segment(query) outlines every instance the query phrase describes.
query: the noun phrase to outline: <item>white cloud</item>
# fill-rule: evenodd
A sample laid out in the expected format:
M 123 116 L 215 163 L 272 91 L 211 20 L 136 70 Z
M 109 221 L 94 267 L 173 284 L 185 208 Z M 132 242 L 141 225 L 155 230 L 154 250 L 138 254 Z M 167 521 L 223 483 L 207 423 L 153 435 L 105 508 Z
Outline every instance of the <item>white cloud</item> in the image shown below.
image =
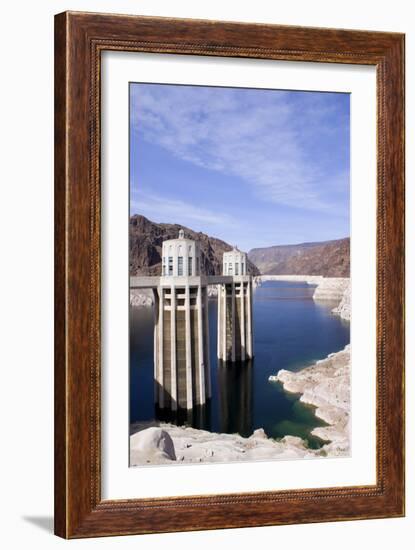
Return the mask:
M 130 202 L 130 210 L 132 214 L 137 213 L 147 216 L 152 220 L 157 222 L 172 223 L 179 223 L 192 226 L 199 223 L 211 227 L 218 226 L 222 228 L 228 226 L 236 226 L 235 220 L 227 214 L 202 208 L 182 200 L 141 192 Z
M 324 120 L 330 113 L 330 108 L 314 94 L 309 94 L 301 111 L 296 113 L 296 106 L 289 101 L 289 94 L 282 92 L 278 95 L 265 92 L 259 103 L 252 95 L 229 89 L 224 93 L 217 93 L 217 89 L 180 86 L 157 86 L 141 85 L 135 88 L 137 111 L 133 113 L 133 124 L 136 131 L 142 132 L 145 139 L 161 146 L 180 158 L 199 166 L 241 178 L 249 184 L 259 198 L 281 204 L 310 209 L 325 210 L 331 207 L 330 202 L 322 190 L 321 183 L 327 176 L 317 159 L 310 158 L 304 140 L 310 141 L 310 133 L 315 132 L 331 134 L 333 128 L 324 124 Z

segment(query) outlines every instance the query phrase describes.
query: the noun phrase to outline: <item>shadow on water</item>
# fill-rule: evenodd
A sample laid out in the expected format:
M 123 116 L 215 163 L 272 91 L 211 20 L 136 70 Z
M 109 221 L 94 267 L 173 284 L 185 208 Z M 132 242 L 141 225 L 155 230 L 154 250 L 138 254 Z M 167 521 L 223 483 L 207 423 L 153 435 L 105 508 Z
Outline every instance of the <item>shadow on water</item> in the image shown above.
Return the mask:
M 208 399 L 206 403 L 202 405 L 196 405 L 191 409 L 187 409 L 179 407 L 176 411 L 169 408 L 160 408 L 157 403 L 154 406 L 154 418 L 159 421 L 171 423 L 180 426 L 187 425 L 199 429 L 211 431 L 211 399 Z M 155 395 L 159 394 L 161 386 L 158 382 L 154 380 L 154 389 Z M 172 401 L 172 397 L 164 387 L 163 392 L 169 403 Z
M 204 430 L 211 431 L 211 400 L 208 400 L 205 405 L 197 405 L 189 410 L 180 407 L 176 412 L 170 409 L 160 409 L 157 405 L 155 408 L 155 418 L 160 421 L 175 424 L 179 426 L 185 425 Z
M 322 441 L 310 434 L 314 427 L 326 425 L 314 415 L 314 408 L 300 402 L 297 395 L 287 393 L 279 383 L 268 381 L 269 376 L 275 374 L 281 369 L 297 371 L 328 355 L 341 349 L 350 341 L 349 323 L 332 314 L 331 310 L 337 304 L 316 302 L 312 299 L 314 288 L 304 283 L 268 282 L 255 289 L 253 303 L 255 359 L 251 362 L 237 363 L 222 363 L 216 359 L 217 339 L 217 303 L 214 299 L 209 301 L 209 319 L 212 397 L 206 406 L 194 408 L 192 413 L 182 410 L 174 414 L 156 409 L 154 404 L 153 351 L 154 342 L 153 335 L 154 324 L 152 308 L 131 308 L 130 325 L 130 423 L 158 419 L 192 426 L 219 433 L 239 433 L 246 437 L 262 427 L 269 437 L 280 438 L 286 435 L 294 435 L 306 439 L 311 447 L 317 448 L 322 445 Z
M 217 370 L 217 383 L 219 395 L 219 433 L 238 433 L 246 438 L 253 433 L 252 424 L 253 420 L 252 411 L 252 383 L 253 361 L 231 363 L 220 361 Z M 181 408 L 175 411 L 167 408 L 161 408 L 155 405 L 155 418 L 160 421 L 172 423 L 180 426 L 185 425 L 204 430 L 212 431 L 212 401 L 210 398 L 205 405 L 198 405 L 189 410 Z M 159 389 L 159 384 L 155 382 L 156 394 Z
M 253 361 L 238 362 L 234 363 L 219 361 L 217 368 L 217 380 L 219 397 L 220 421 L 220 432 L 225 433 L 238 433 L 246 438 L 253 433 L 253 394 L 252 390 L 253 382 L 253 365 Z

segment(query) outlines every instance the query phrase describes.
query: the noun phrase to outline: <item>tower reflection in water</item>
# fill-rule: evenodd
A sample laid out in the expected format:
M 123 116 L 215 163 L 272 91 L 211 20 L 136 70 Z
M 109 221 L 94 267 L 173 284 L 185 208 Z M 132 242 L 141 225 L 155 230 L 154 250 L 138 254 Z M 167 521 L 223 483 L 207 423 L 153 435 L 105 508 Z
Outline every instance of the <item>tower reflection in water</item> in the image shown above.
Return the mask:
M 162 409 L 156 404 L 155 409 L 155 418 L 160 421 L 166 422 L 180 426 L 184 425 L 203 430 L 211 431 L 211 398 L 203 405 L 197 405 L 190 409 L 179 408 L 178 410 L 174 411 L 166 408 Z
M 221 433 L 238 433 L 243 436 L 247 437 L 252 434 L 253 428 L 253 393 L 252 389 L 253 377 L 253 360 L 246 360 L 248 361 L 234 363 L 219 361 L 217 373 L 218 373 L 218 386 L 220 413 L 219 417 L 220 429 Z
M 217 377 L 218 401 L 213 404 L 219 407 L 219 432 L 224 433 L 238 433 L 244 437 L 249 437 L 253 432 L 253 359 L 248 361 L 231 363 L 231 362 L 218 361 L 216 373 Z M 190 410 L 186 409 L 179 409 L 175 411 L 168 409 L 160 409 L 157 405 L 155 410 L 157 419 L 161 421 L 181 425 L 185 425 L 200 429 L 211 431 L 212 402 L 210 398 L 204 406 L 197 406 Z

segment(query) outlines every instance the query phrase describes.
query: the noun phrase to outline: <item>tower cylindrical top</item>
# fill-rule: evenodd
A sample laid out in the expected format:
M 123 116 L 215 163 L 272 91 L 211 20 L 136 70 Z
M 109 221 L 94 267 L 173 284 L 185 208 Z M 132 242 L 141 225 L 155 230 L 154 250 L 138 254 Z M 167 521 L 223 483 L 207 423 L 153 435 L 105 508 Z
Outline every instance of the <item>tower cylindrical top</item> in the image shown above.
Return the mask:
M 236 247 L 234 247 L 233 250 L 223 253 L 223 275 L 235 276 L 242 275 L 247 275 L 247 254 L 241 251 Z
M 191 239 L 185 238 L 184 230 L 180 228 L 178 238 L 166 240 L 162 244 L 162 276 L 168 276 L 183 277 L 196 276 L 200 275 L 200 250 L 199 243 Z

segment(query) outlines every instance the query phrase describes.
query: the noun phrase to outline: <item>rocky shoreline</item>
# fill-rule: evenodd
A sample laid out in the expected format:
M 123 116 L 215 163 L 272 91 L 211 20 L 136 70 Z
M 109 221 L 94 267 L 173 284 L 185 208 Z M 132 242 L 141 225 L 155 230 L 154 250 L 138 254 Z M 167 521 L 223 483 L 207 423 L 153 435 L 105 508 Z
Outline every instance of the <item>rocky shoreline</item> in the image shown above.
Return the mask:
M 130 306 L 137 307 L 150 307 L 154 305 L 154 300 L 153 293 L 151 289 L 144 289 L 140 290 L 136 289 L 130 289 Z
M 350 278 L 323 278 L 317 285 L 313 297 L 314 300 L 319 301 L 340 301 L 342 298 L 345 291 L 350 285 Z
M 273 281 L 301 282 L 305 282 L 310 285 L 319 285 L 323 281 L 324 277 L 315 275 L 310 276 L 308 275 L 262 275 L 254 277 L 254 282 L 256 281 L 259 286 L 262 282 Z
M 345 320 L 350 321 L 351 315 L 351 289 L 350 282 L 344 291 L 339 305 L 332 310 L 333 313 L 338 314 L 341 318 Z
M 328 425 L 316 428 L 310 433 L 326 442 L 321 448 L 316 450 L 308 448 L 306 442 L 299 437 L 287 436 L 279 440 L 268 438 L 263 429 L 257 429 L 248 439 L 236 434 L 213 433 L 203 430 L 154 421 L 138 423 L 131 425 L 130 444 L 130 465 L 135 466 L 148 463 L 157 464 L 176 462 L 192 463 L 264 460 L 347 456 L 349 452 L 350 380 L 350 345 L 344 349 L 298 372 L 282 370 L 270 379 L 282 383 L 286 391 L 301 394 L 300 401 L 316 407 L 315 415 Z
M 313 297 L 314 301 L 324 301 L 338 302 L 338 305 L 332 309 L 333 313 L 338 315 L 345 320 L 350 321 L 351 313 L 351 289 L 350 278 L 330 277 L 299 275 L 267 275 L 263 276 L 258 276 L 254 278 L 254 286 L 260 286 L 262 282 L 271 281 L 305 282 L 309 285 L 316 285 Z
M 350 345 L 347 345 L 343 350 L 329 355 L 326 359 L 320 360 L 310 366 L 298 372 L 282 370 L 272 379 L 282 383 L 285 390 L 291 393 L 301 394 L 300 401 L 316 407 L 315 415 L 329 425 L 316 428 L 310 433 L 330 443 L 324 447 L 330 456 L 346 456 L 349 452 L 350 389 Z

